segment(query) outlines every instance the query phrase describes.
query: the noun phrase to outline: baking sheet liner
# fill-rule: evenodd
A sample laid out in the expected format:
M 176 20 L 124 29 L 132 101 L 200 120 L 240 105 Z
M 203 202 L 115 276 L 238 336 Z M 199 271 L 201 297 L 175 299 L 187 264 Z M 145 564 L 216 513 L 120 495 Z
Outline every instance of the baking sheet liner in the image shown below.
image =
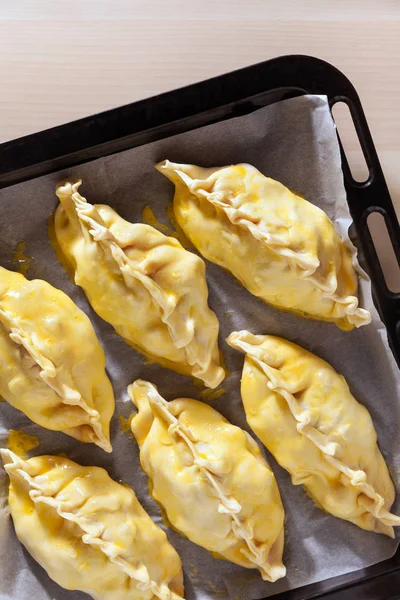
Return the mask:
M 7 446 L 8 429 L 20 429 L 39 437 L 40 445 L 30 455 L 65 453 L 80 464 L 104 466 L 114 479 L 131 485 L 146 510 L 161 527 L 165 527 L 159 507 L 149 496 L 147 479 L 140 466 L 136 442 L 122 429 L 119 417 L 127 418 L 134 410 L 125 391 L 129 383 L 140 377 L 155 383 L 167 399 L 184 396 L 201 399 L 201 391 L 190 379 L 147 362 L 94 313 L 80 288 L 72 284 L 56 257 L 48 237 L 48 220 L 57 205 L 55 184 L 66 177 L 82 177 L 82 192 L 91 203 L 108 203 L 130 222 L 142 221 L 142 209 L 149 204 L 158 219 L 168 225 L 167 208 L 173 196 L 173 185 L 154 169 L 154 163 L 164 159 L 210 167 L 240 162 L 251 163 L 265 174 L 278 180 L 326 211 L 342 235 L 346 235 L 351 222 L 346 199 L 336 132 L 325 96 L 302 96 L 262 108 L 248 115 L 214 124 L 17 185 L 0 191 L 0 264 L 9 269 L 17 269 L 14 252 L 18 242 L 26 242 L 25 253 L 33 259 L 28 272 L 29 279 L 42 278 L 66 292 L 90 317 L 107 355 L 107 368 L 116 395 L 116 411 L 111 424 L 113 452 L 110 456 L 92 445 L 79 443 L 63 434 L 42 429 L 5 402 L 0 404 L 0 444 Z M 398 490 L 400 471 L 398 433 L 400 429 L 399 372 L 387 343 L 386 332 L 373 306 L 369 280 L 361 280 L 361 304 L 373 313 L 373 324 L 350 332 L 342 332 L 335 325 L 308 320 L 275 310 L 254 297 L 218 266 L 207 262 L 207 278 L 210 292 L 209 303 L 220 320 L 220 342 L 230 374 L 222 384 L 225 394 L 211 404 L 235 424 L 248 430 L 242 406 L 239 389 L 243 355 L 227 346 L 224 339 L 234 330 L 247 329 L 254 333 L 279 335 L 301 345 L 331 363 L 337 371 L 345 376 L 355 397 L 369 408 L 377 430 L 380 445 Z M 273 584 L 263 581 L 258 573 L 212 557 L 209 553 L 167 528 L 168 537 L 182 558 L 187 598 L 256 599 L 363 568 L 393 556 L 399 541 L 362 530 L 319 510 L 300 487 L 292 485 L 289 476 L 262 447 L 276 475 L 286 512 L 284 561 L 287 567 L 287 577 Z M 0 467 L 0 600 L 85 600 L 87 594 L 63 590 L 36 564 L 16 539 L 6 502 L 8 479 Z M 399 513 L 398 500 L 392 510 Z

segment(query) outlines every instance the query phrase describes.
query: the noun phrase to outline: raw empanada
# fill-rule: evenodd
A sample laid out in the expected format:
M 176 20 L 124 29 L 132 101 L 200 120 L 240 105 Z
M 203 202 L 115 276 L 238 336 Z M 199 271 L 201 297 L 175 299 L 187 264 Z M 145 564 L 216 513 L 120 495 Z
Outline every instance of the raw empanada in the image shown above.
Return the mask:
M 9 271 L 0 267 L 0 395 L 13 406 L 23 412 L 33 421 L 46 428 L 63 432 L 83 442 L 93 442 L 108 452 L 112 451 L 109 432 L 110 420 L 114 411 L 114 397 L 112 387 L 105 371 L 105 355 L 89 319 L 66 294 L 42 280 L 29 281 L 22 274 Z
M 275 458 L 290 474 L 294 485 L 303 484 L 310 495 L 320 507 L 337 517 L 350 521 L 364 529 L 386 534 L 394 538 L 393 526 L 400 525 L 400 518 L 390 513 L 395 493 L 388 469 L 377 445 L 377 436 L 368 410 L 353 397 L 345 380 L 326 362 L 300 347 L 283 339 L 272 336 L 254 335 L 246 331 L 232 333 L 227 340 L 230 345 L 246 353 L 241 384 L 242 399 L 249 425 Z
M 185 535 L 193 542 L 226 559 L 248 568 L 258 568 L 264 580 L 275 581 L 284 576 L 286 571 L 282 563 L 282 555 L 284 539 L 284 512 L 275 478 L 255 441 L 243 430 L 231 424 L 219 413 L 208 405 L 192 399 L 182 398 L 167 403 L 152 384 L 138 379 L 127 391 L 139 411 L 130 424 L 140 448 L 141 465 L 150 478 L 153 497 L 165 508 L 167 516 L 172 526 Z
M 166 535 L 151 519 L 139 503 L 133 490 L 112 480 L 104 469 L 97 467 L 83 467 L 68 459 L 55 456 L 43 456 L 23 460 L 8 450 L 1 450 L 5 468 L 10 478 L 9 503 L 17 537 L 36 561 L 45 569 L 50 577 L 61 586 L 69 590 L 82 590 L 97 600 L 177 600 L 183 596 L 182 568 L 180 558 L 168 541 Z
M 219 325 L 216 317 L 207 304 L 208 293 L 204 263 L 200 258 L 185 250 L 177 240 L 166 236 L 149 225 L 128 223 L 107 205 L 90 205 L 78 192 L 80 181 L 59 186 L 56 191 L 61 203 L 55 214 L 55 230 L 57 239 L 63 253 L 75 272 L 75 282 L 83 288 L 96 312 L 105 320 L 128 342 L 163 365 L 196 377 L 204 381 L 207 386 L 214 388 L 224 379 L 224 371 L 219 364 L 219 354 L 217 341 Z
M 177 222 L 194 245 L 205 258 L 227 269 L 253 294 L 279 309 L 294 311 L 308 317 L 334 322 L 344 330 L 370 323 L 370 313 L 358 307 L 357 288 L 358 284 L 351 253 L 339 236 L 327 215 L 320 209 L 292 192 L 280 183 L 263 175 L 254 167 L 246 164 L 210 169 L 165 161 L 156 167 L 176 185 L 173 207 Z

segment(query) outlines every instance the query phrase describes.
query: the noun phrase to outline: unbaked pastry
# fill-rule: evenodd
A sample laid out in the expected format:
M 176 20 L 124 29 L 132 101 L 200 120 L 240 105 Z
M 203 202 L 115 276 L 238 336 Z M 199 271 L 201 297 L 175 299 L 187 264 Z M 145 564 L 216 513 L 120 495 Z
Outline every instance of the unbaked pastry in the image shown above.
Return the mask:
M 254 335 L 246 331 L 232 332 L 227 340 L 230 345 L 246 354 L 242 375 L 241 390 L 244 407 L 249 425 L 275 458 L 290 474 L 294 485 L 302 484 L 318 506 L 337 517 L 350 521 L 362 528 L 394 537 L 393 526 L 400 526 L 400 518 L 389 512 L 396 494 L 386 464 L 377 444 L 377 435 L 368 410 L 353 397 L 343 376 L 339 375 L 330 365 L 315 355 L 288 341 L 274 336 Z
M 112 387 L 105 371 L 105 355 L 89 319 L 66 294 L 42 280 L 28 280 L 20 273 L 12 272 L 0 267 L 0 395 L 13 406 L 23 412 L 33 421 L 46 428 L 63 432 L 83 442 L 93 442 L 108 452 L 112 451 L 109 432 L 110 420 L 114 411 L 114 397 Z
M 156 167 L 176 185 L 173 207 L 176 220 L 188 238 L 205 258 L 227 269 L 252 293 L 277 308 L 296 312 L 311 318 L 334 322 L 344 330 L 370 323 L 370 312 L 358 307 L 357 289 L 358 283 L 349 248 L 342 241 L 328 217 L 321 209 L 293 193 L 281 183 L 265 176 L 252 166 L 245 164 L 209 169 L 164 161 Z
M 218 412 L 206 404 L 192 399 L 180 398 L 168 403 L 160 396 L 155 386 L 148 382 L 138 380 L 127 389 L 139 412 L 132 420 L 131 427 L 140 448 L 141 465 L 151 480 L 152 495 L 165 509 L 168 519 L 174 528 L 188 537 L 191 541 L 228 560 L 248 568 L 258 568 L 264 580 L 275 581 L 284 576 L 286 571 L 282 563 L 282 555 L 284 539 L 284 511 L 275 477 L 256 443 L 247 432 L 231 424 Z
M 208 306 L 208 291 L 205 275 L 205 266 L 203 260 L 184 249 L 176 239 L 166 236 L 149 225 L 137 223 L 133 224 L 121 218 L 111 207 L 104 205 L 91 205 L 78 192 L 81 181 L 60 185 L 56 191 L 60 203 L 55 216 L 55 233 L 62 252 L 75 272 L 75 283 L 83 288 L 95 311 L 105 320 L 129 343 L 161 364 L 203 380 L 206 385 L 213 388 L 218 386 L 225 374 L 219 363 L 219 354 L 217 341 L 219 326 L 217 318 Z
M 23 460 L 8 450 L 1 450 L 5 468 L 10 478 L 9 503 L 17 537 L 36 561 L 44 568 L 53 580 L 66 589 L 84 591 L 97 600 L 177 600 L 183 597 L 183 586 L 181 562 L 177 553 L 169 543 L 165 534 L 151 519 L 138 502 L 133 490 L 112 480 L 104 469 L 97 467 L 83 467 L 68 459 L 55 456 L 42 456 Z

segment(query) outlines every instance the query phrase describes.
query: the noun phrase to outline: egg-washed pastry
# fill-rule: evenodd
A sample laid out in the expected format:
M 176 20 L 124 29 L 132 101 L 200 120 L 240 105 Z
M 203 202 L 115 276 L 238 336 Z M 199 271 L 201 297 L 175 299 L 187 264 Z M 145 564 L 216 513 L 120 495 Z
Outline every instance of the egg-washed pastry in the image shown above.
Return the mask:
M 219 363 L 218 338 L 219 325 L 217 318 L 208 306 L 208 291 L 205 275 L 205 266 L 203 260 L 184 249 L 176 239 L 166 236 L 149 225 L 137 223 L 133 224 L 121 218 L 111 207 L 104 205 L 91 205 L 77 192 L 81 182 L 61 184 L 56 191 L 60 204 L 55 215 L 55 233 L 62 252 L 75 272 L 75 283 L 83 288 L 94 310 L 106 321 L 130 344 L 163 365 L 200 379 L 209 387 L 216 388 L 223 379 L 225 374 Z
M 335 516 L 351 522 L 366 530 L 382 533 L 394 537 L 393 526 L 400 526 L 400 518 L 389 512 L 395 497 L 394 487 L 386 464 L 377 444 L 377 435 L 368 410 L 353 397 L 343 376 L 339 375 L 328 363 L 300 347 L 283 339 L 267 335 L 254 335 L 246 331 L 232 332 L 227 340 L 229 345 L 242 351 L 246 356 L 243 369 L 241 391 L 248 424 L 283 468 L 290 473 L 293 484 L 303 486 L 319 507 Z
M 114 397 L 112 387 L 105 371 L 105 355 L 89 319 L 64 292 L 39 279 L 30 281 L 21 274 L 0 267 L 0 395 L 14 407 L 20 410 L 36 423 L 48 429 L 62 432 L 82 442 L 93 442 L 108 452 L 112 450 L 109 431 L 111 418 L 114 411 Z
M 85 591 L 95 600 L 177 600 L 183 597 L 183 578 L 180 558 L 168 541 L 166 535 L 151 519 L 139 503 L 132 489 L 111 479 L 104 469 L 97 467 L 85 467 L 65 458 L 54 456 L 39 456 L 25 461 L 8 450 L 0 450 L 10 480 L 9 505 L 17 537 L 31 555 L 47 572 L 50 578 L 65 589 Z
M 164 507 L 168 519 L 172 526 L 195 543 L 223 558 L 245 567 L 258 569 L 264 579 L 272 582 L 285 576 L 286 570 L 281 561 L 284 541 L 284 511 L 274 475 L 256 443 L 247 432 L 231 424 L 219 413 L 205 403 L 187 398 L 180 398 L 168 403 L 160 396 L 155 386 L 148 382 L 137 380 L 127 389 L 132 401 L 138 409 L 138 414 L 131 420 L 131 427 L 140 448 L 141 465 L 151 480 L 152 496 Z
M 207 169 L 192 165 L 171 163 L 167 160 L 157 165 L 157 169 L 176 185 L 173 207 L 175 218 L 186 235 L 204 257 L 230 271 L 251 293 L 277 308 L 292 311 L 314 319 L 331 321 L 346 330 L 368 324 L 371 318 L 369 312 L 358 307 L 357 289 L 358 283 L 350 250 L 340 238 L 328 216 L 319 208 L 295 194 L 279 182 L 266 177 L 251 165 L 241 164 L 219 168 Z

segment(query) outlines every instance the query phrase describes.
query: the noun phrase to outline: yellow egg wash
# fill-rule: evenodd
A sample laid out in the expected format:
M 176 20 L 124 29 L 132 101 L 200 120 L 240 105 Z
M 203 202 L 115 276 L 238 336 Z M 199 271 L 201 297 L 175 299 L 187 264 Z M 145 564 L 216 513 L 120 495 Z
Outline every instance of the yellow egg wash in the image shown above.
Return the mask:
M 26 433 L 22 430 L 13 430 L 11 429 L 8 436 L 7 445 L 10 451 L 21 457 L 25 457 L 29 451 L 41 445 L 37 436 L 30 435 Z
M 210 389 L 207 389 L 200 393 L 200 396 L 202 400 L 207 401 L 212 401 L 216 400 L 225 394 L 226 390 L 222 387 L 221 387 L 214 390 Z
M 142 221 L 160 231 L 166 235 L 173 237 L 175 232 L 167 225 L 159 221 L 156 216 L 152 208 L 147 204 L 142 211 Z
M 71 282 L 75 284 L 75 276 L 73 268 L 64 254 L 59 243 L 58 242 L 55 230 L 55 213 L 52 213 L 48 219 L 48 234 L 49 242 L 56 255 L 57 259 L 61 265 L 65 270 Z
M 163 366 L 202 379 L 208 387 L 216 388 L 225 376 L 218 363 L 218 319 L 208 305 L 208 292 L 204 262 L 196 255 L 184 249 L 177 240 L 164 234 L 152 225 L 159 225 L 151 208 L 144 208 L 144 219 L 153 224 L 131 223 L 122 218 L 111 206 L 90 204 L 78 191 L 81 181 L 60 185 L 55 192 L 60 200 L 54 219 L 55 233 L 62 250 L 75 272 L 74 280 L 84 290 L 92 307 L 99 316 L 112 325 L 118 334 L 135 349 Z
M 158 363 L 152 358 L 148 357 L 143 357 L 146 359 L 143 361 L 143 365 L 146 366 L 152 365 Z
M 180 534 L 180 532 L 175 528 L 174 527 L 169 520 L 166 512 L 162 504 L 154 497 L 153 492 L 153 483 L 151 478 L 148 478 L 148 492 L 149 494 L 157 504 L 158 507 L 160 511 L 161 520 L 164 526 L 171 529 L 177 533 Z M 134 414 L 131 416 L 133 417 L 136 415 Z
M 220 365 L 223 370 L 224 370 L 225 374 L 225 379 L 227 379 L 230 375 L 231 373 L 226 366 L 225 357 L 222 350 L 219 351 Z
M 160 396 L 155 386 L 143 380 L 137 380 L 128 389 L 128 394 L 138 411 L 132 420 L 131 427 L 140 448 L 140 459 L 142 467 L 152 481 L 150 492 L 157 502 L 161 503 L 172 526 L 192 541 L 225 559 L 248 568 L 257 568 L 265 580 L 274 581 L 285 575 L 285 568 L 282 563 L 284 511 L 275 479 L 257 444 L 246 432 L 230 423 L 207 403 L 187 398 L 180 398 L 168 402 Z M 225 498 L 226 490 L 229 490 L 229 501 Z
M 25 276 L 27 273 L 33 260 L 33 258 L 29 256 L 25 253 L 26 249 L 26 241 L 20 241 L 17 245 L 12 258 L 12 263 L 17 267 L 17 271 Z
M 247 331 L 231 332 L 227 340 L 229 345 L 243 352 L 246 356 L 241 381 L 241 395 L 248 424 L 280 465 L 288 471 L 294 485 L 303 485 L 307 493 L 321 509 L 335 516 L 349 521 L 368 531 L 372 531 L 394 537 L 393 526 L 400 526 L 400 517 L 389 512 L 395 497 L 395 490 L 385 461 L 377 445 L 377 436 L 369 411 L 354 398 L 344 377 L 337 373 L 330 365 L 314 354 L 282 338 L 265 335 L 254 335 Z M 368 502 L 363 501 L 368 496 Z
M 174 231 L 173 235 L 181 244 L 184 248 L 189 249 L 195 249 L 195 247 L 190 240 L 186 235 L 175 218 L 174 213 L 173 206 L 173 202 L 170 202 L 167 207 L 167 217 L 174 227 Z
M 229 271 L 248 291 L 276 308 L 293 312 L 316 319 L 335 323 L 345 330 L 369 324 L 371 317 L 369 312 L 359 306 L 357 294 L 358 281 L 351 250 L 340 237 L 330 219 L 321 209 L 292 192 L 281 183 L 265 176 L 251 165 L 234 165 L 212 169 L 204 169 L 194 165 L 172 163 L 167 160 L 155 166 L 177 186 L 173 201 L 175 218 L 203 257 Z
M 197 378 L 193 377 L 192 380 L 192 384 L 196 387 L 202 389 L 204 389 L 204 382 L 201 380 Z
M 39 279 L 27 280 L 22 274 L 0 267 L 0 354 L 3 358 L 0 376 L 0 392 L 10 405 L 21 411 L 34 422 L 45 428 L 61 431 L 83 442 L 95 443 L 110 453 L 109 423 L 114 410 L 114 399 L 112 387 L 105 370 L 105 354 L 88 317 L 64 292 Z
M 149 366 L 150 365 L 157 364 L 164 368 L 174 371 L 182 375 L 188 376 L 190 373 L 190 366 L 179 364 L 165 358 L 151 355 L 141 346 L 126 338 L 123 338 L 124 342 L 137 352 L 143 355 L 144 358 L 143 365 Z M 199 387 L 204 387 L 204 382 L 198 378 Z
M 182 365 L 176 363 L 165 358 L 152 356 L 139 345 L 134 343 L 130 340 L 123 338 L 125 343 L 133 349 L 143 355 L 144 358 L 143 365 L 146 366 L 157 364 L 164 368 L 171 370 L 179 374 L 186 376 L 190 376 L 190 366 Z M 225 372 L 225 378 L 229 376 L 230 373 L 227 369 L 225 363 L 224 356 L 221 350 L 219 350 L 220 366 Z M 196 377 L 192 377 L 192 382 L 196 387 L 204 389 L 205 387 L 204 381 Z
M 123 415 L 119 415 L 118 417 L 120 425 L 120 430 L 124 433 L 128 433 L 128 437 L 133 437 L 133 435 L 131 429 L 131 422 L 134 415 L 133 414 L 126 418 Z
M 207 581 L 206 584 L 211 592 L 216 595 L 226 595 L 226 589 L 221 589 L 216 587 L 214 583 L 210 581 Z M 220 556 L 216 553 L 211 552 L 211 553 L 215 558 L 224 560 L 224 558 Z
M 142 221 L 158 230 L 168 236 L 177 239 L 185 249 L 189 248 L 194 249 L 193 245 L 184 233 L 182 229 L 175 220 L 173 212 L 173 206 L 170 202 L 167 208 L 167 215 L 168 219 L 172 224 L 174 228 L 172 228 L 158 220 L 152 208 L 148 205 L 145 206 L 142 211 Z
M 10 478 L 9 495 L 9 505 L 17 537 L 27 550 L 47 572 L 51 579 L 68 590 L 83 590 L 92 598 L 103 599 L 124 600 L 128 597 L 133 600 L 154 597 L 175 600 L 183 599 L 183 576 L 180 558 L 169 542 L 164 531 L 154 523 L 139 502 L 132 488 L 112 480 L 103 468 L 92 466 L 82 466 L 68 459 L 51 456 L 40 456 L 25 460 L 8 450 L 0 449 L 5 469 Z M 150 594 L 139 585 L 144 581 L 149 586 Z M 101 510 L 107 498 L 107 510 Z

